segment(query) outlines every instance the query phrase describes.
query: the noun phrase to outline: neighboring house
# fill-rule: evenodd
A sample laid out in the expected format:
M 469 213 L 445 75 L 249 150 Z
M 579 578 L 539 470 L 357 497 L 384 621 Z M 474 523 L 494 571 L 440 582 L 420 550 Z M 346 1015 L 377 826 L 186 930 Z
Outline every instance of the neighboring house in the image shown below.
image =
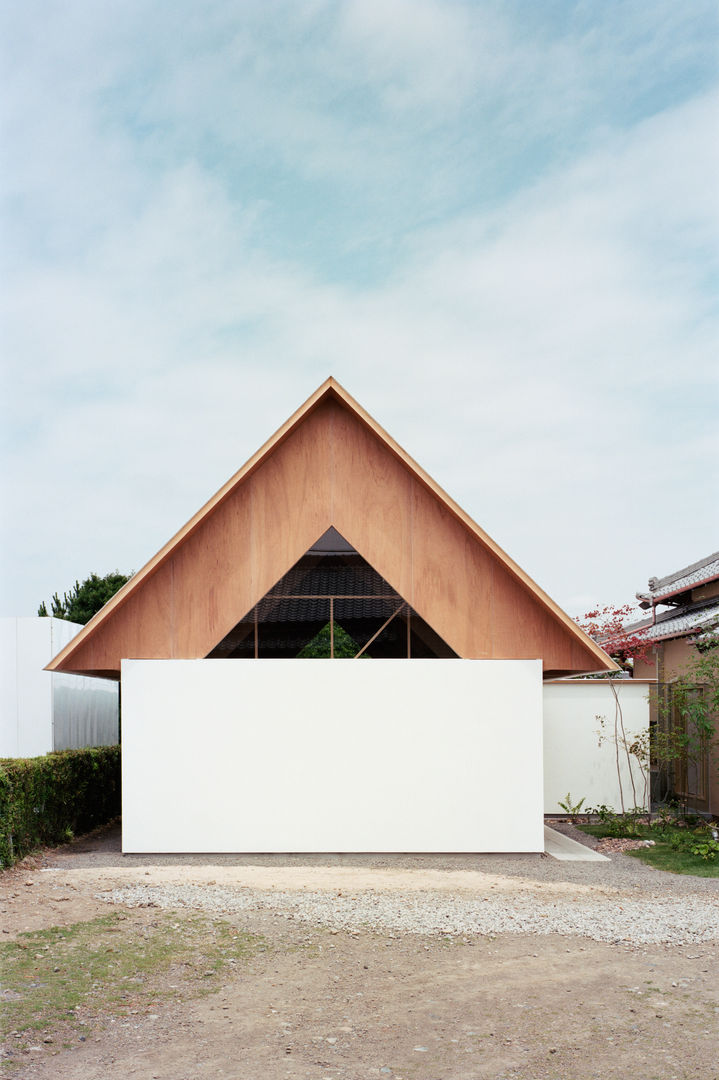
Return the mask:
M 542 679 L 616 669 L 612 661 L 331 377 L 51 662 L 49 670 L 123 679 L 123 846 L 125 851 L 542 850 Z M 339 626 L 374 663 L 297 663 L 297 653 L 327 627 Z
M 657 699 L 665 704 L 661 708 L 654 701 L 652 722 L 683 723 L 672 703 L 672 687 L 698 649 L 706 648 L 719 628 L 719 551 L 660 579 L 650 577 L 647 591 L 636 594 L 641 607 L 651 612 L 651 616 L 626 628 L 633 632 L 640 631 L 654 645 L 649 660 L 635 663 L 635 677 L 657 679 Z M 716 737 L 701 757 L 670 770 L 656 770 L 655 797 L 676 796 L 698 811 L 711 814 L 719 814 L 719 741 Z
M 35 757 L 56 750 L 115 744 L 119 741 L 118 688 L 116 683 L 103 679 L 49 672 L 43 669 L 59 650 L 70 643 L 82 626 L 52 617 L 2 617 L 0 621 L 0 758 Z

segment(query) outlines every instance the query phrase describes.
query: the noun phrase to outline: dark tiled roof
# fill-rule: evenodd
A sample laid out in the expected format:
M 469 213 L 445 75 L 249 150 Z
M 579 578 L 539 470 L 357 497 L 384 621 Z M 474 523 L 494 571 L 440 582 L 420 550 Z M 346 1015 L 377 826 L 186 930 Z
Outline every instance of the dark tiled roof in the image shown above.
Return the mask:
M 303 559 L 290 570 L 268 593 L 266 599 L 275 596 L 300 594 L 304 596 L 317 595 L 397 595 L 382 577 L 368 564 L 357 559 L 347 561 L 324 556 L 314 565 Z
M 660 602 L 662 597 L 671 596 L 692 588 L 704 582 L 719 578 L 719 551 L 703 559 L 661 579 L 651 577 L 648 582 L 649 588 L 648 592 L 636 594 L 639 599 L 650 600 L 655 603 Z
M 257 606 L 257 615 L 260 623 L 274 622 L 283 623 L 329 621 L 329 597 L 298 597 L 278 599 L 266 597 Z M 385 619 L 396 610 L 402 600 L 364 598 L 334 599 L 334 620 L 349 619 Z M 247 620 L 253 619 L 253 614 Z
M 642 636 L 651 641 L 702 633 L 715 629 L 719 624 L 719 601 L 715 599 L 705 604 L 676 608 L 658 615 L 655 623 L 648 619 L 633 623 L 624 628 L 629 633 L 636 633 L 642 631 Z

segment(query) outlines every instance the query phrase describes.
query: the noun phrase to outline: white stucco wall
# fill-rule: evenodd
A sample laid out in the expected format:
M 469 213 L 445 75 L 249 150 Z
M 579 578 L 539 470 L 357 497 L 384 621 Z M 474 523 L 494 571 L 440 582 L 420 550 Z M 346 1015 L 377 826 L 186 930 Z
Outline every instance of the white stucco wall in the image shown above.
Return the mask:
M 617 810 L 621 809 L 621 796 L 617 768 L 614 734 L 616 703 L 611 686 L 605 679 L 545 683 L 543 689 L 544 719 L 544 813 L 563 813 L 558 803 L 571 793 L 574 804 L 584 797 L 586 806 L 608 805 Z M 613 684 L 618 696 L 627 737 L 630 744 L 633 735 L 649 731 L 649 683 L 638 680 L 615 680 Z M 620 766 L 625 807 L 629 810 L 635 803 L 626 754 L 620 745 Z M 646 806 L 644 784 L 637 763 L 632 760 L 636 792 L 636 805 Z M 604 718 L 603 741 L 599 746 L 600 717 Z
M 451 851 L 542 851 L 542 691 L 540 661 L 292 660 L 123 661 L 123 851 L 130 852 Z
M 0 757 L 35 757 L 56 750 L 117 743 L 119 733 L 117 684 L 108 680 L 46 672 L 43 667 L 82 629 L 80 625 L 54 618 L 28 617 L 5 617 L 0 619 Z

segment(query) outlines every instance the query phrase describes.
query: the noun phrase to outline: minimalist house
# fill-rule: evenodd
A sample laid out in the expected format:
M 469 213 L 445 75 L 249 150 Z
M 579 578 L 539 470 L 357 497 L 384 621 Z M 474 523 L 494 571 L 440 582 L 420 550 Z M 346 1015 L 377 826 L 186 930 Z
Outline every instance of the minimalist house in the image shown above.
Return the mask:
M 122 679 L 123 783 L 123 843 L 125 851 L 542 850 L 542 679 L 612 669 L 614 663 L 331 377 L 123 588 L 51 662 L 49 670 Z M 317 642 L 334 663 L 308 664 L 301 656 L 317 655 Z

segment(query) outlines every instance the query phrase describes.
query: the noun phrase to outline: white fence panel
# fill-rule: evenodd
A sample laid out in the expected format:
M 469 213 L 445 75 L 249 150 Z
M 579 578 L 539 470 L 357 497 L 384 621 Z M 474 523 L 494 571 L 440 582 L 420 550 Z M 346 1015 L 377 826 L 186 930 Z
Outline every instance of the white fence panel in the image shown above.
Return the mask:
M 543 688 L 544 710 L 544 813 L 563 813 L 558 803 L 570 792 L 575 803 L 584 797 L 586 806 L 594 807 L 603 804 L 620 810 L 623 792 L 625 807 L 646 806 L 649 792 L 636 759 L 631 757 L 632 772 L 621 738 L 621 721 L 629 745 L 637 735 L 647 734 L 649 725 L 649 683 L 637 680 L 595 680 L 561 681 L 546 683 Z M 618 774 L 615 735 L 615 718 L 620 738 Z
M 244 660 L 151 661 L 123 660 L 123 851 L 128 852 L 455 851 L 542 851 L 542 694 L 540 661 Z

